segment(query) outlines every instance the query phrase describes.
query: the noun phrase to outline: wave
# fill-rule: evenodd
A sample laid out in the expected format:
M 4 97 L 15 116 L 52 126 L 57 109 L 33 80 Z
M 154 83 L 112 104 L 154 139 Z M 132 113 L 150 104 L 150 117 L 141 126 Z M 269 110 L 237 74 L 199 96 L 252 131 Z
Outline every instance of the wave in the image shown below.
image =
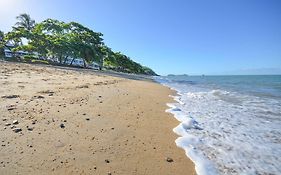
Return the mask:
M 165 111 L 172 113 L 176 119 L 181 123 L 172 130 L 180 137 L 175 140 L 177 146 L 185 150 L 186 155 L 194 162 L 197 174 L 201 175 L 210 174 L 210 175 L 221 174 L 281 174 L 281 139 L 279 138 L 281 134 L 281 110 L 279 101 L 270 100 L 221 89 L 208 89 L 202 90 L 189 85 L 181 85 L 168 82 L 162 82 L 162 84 L 178 92 L 178 96 L 173 96 L 176 102 L 167 104 L 170 108 Z

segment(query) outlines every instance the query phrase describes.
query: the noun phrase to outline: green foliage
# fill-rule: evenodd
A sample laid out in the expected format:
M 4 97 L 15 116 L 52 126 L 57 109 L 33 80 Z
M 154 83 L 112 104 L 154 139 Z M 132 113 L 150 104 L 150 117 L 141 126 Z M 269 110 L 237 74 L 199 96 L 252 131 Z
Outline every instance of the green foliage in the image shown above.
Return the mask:
M 129 73 L 141 74 L 152 75 L 157 75 L 156 73 L 149 68 L 143 66 L 138 63 L 135 62 L 125 55 L 121 54 L 123 53 L 117 52 L 115 53 L 111 52 L 110 56 L 106 57 L 105 60 L 105 67 L 106 67 L 113 70 Z
M 21 50 L 26 51 L 30 54 L 36 52 L 41 57 L 45 57 L 53 58 L 54 61 L 58 59 L 60 64 L 66 63 L 67 58 L 80 58 L 84 60 L 84 67 L 94 61 L 100 64 L 101 67 L 105 66 L 106 68 L 129 73 L 141 74 L 156 75 L 151 69 L 142 66 L 119 52 L 114 52 L 103 43 L 102 33 L 96 32 L 78 23 L 74 22 L 67 23 L 53 19 L 48 19 L 36 24 L 34 20 L 27 14 L 22 14 L 17 17 L 18 22 L 14 26 L 12 31 L 7 33 L 4 39 L 15 46 L 12 50 L 17 51 Z M 33 62 L 43 62 L 38 60 L 34 55 L 24 56 L 24 61 Z M 1 32 L 0 37 L 1 39 Z
M 30 15 L 29 15 L 25 13 L 23 14 L 21 14 L 15 18 L 19 21 L 15 24 L 16 29 L 17 28 L 23 28 L 27 30 L 27 31 L 31 31 L 33 28 L 35 24 L 35 20 L 31 19 Z
M 31 60 L 31 63 L 42 64 L 49 64 L 49 62 L 45 60 L 38 60 L 35 59 Z
M 32 55 L 25 55 L 23 58 L 24 61 L 28 62 L 32 62 L 32 60 L 38 59 L 36 56 Z

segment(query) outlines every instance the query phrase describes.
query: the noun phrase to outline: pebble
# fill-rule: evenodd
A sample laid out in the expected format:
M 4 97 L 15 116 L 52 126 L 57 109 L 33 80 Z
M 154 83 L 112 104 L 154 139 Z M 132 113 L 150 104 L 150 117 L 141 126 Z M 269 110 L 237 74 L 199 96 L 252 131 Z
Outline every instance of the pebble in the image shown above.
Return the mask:
M 15 128 L 12 130 L 16 133 L 20 132 L 21 131 L 23 130 L 20 128 Z
M 89 119 L 91 118 L 86 118 L 87 121 L 91 120 Z
M 18 120 L 14 120 L 12 123 L 15 125 L 19 123 Z
M 173 162 L 173 159 L 169 157 L 168 158 L 167 156 L 166 161 L 170 163 Z
M 65 126 L 63 123 L 61 124 L 60 125 L 61 128 L 65 128 Z
M 106 164 L 107 163 L 109 163 L 111 162 L 107 159 L 105 159 Z
M 32 127 L 27 126 L 27 130 L 29 131 L 33 131 L 34 128 Z
M 5 123 L 5 126 L 10 126 L 12 124 L 9 123 Z

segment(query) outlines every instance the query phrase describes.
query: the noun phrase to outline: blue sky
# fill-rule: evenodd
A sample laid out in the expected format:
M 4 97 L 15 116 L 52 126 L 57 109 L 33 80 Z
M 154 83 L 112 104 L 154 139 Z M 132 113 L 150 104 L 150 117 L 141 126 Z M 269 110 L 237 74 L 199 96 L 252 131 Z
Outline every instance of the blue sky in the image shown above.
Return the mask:
M 129 56 L 134 60 L 142 64 L 150 67 L 160 74 L 167 74 L 171 73 L 176 74 L 223 74 L 229 72 L 233 74 L 239 74 L 246 71 L 247 74 L 256 74 L 258 70 L 264 70 L 263 73 L 281 73 L 281 0 L 275 0 L 155 0 L 52 0 L 0 0 L 0 30 L 8 31 L 16 21 L 15 17 L 21 13 L 25 12 L 30 14 L 32 18 L 39 22 L 47 18 L 53 18 L 65 21 L 76 21 L 94 30 L 104 34 L 105 43 L 115 51 L 120 51 Z

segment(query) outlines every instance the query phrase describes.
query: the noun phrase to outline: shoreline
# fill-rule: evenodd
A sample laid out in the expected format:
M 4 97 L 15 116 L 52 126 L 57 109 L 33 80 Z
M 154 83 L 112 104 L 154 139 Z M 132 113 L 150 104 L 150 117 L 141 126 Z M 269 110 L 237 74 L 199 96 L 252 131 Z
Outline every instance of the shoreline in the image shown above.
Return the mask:
M 202 154 L 197 152 L 192 145 L 196 145 L 196 143 L 200 140 L 194 136 L 185 132 L 187 129 L 194 128 L 198 127 L 195 120 L 190 118 L 184 119 L 183 120 L 183 116 L 180 113 L 181 110 L 177 107 L 176 108 L 175 104 L 182 104 L 184 103 L 178 99 L 182 96 L 179 91 L 163 84 L 163 86 L 169 87 L 171 90 L 175 91 L 175 95 L 171 96 L 174 100 L 176 102 L 172 103 L 167 103 L 168 108 L 165 112 L 172 114 L 177 121 L 178 121 L 178 125 L 177 126 L 173 128 L 173 132 L 179 137 L 175 140 L 177 147 L 185 151 L 185 155 L 194 163 L 195 170 L 197 175 L 199 175 L 218 174 L 216 169 L 214 167 L 213 163 L 205 158 Z
M 253 77 L 245 79 L 234 77 L 231 79 L 218 77 L 212 81 L 208 79 L 202 82 L 196 78 L 188 77 L 182 78 L 178 77 L 172 78 L 160 77 L 159 82 L 177 92 L 173 97 L 176 102 L 166 104 L 170 107 L 166 111 L 172 113 L 178 121 L 178 126 L 172 130 L 179 136 L 176 140 L 177 146 L 185 150 L 187 156 L 194 162 L 197 175 L 212 174 L 278 174 L 279 171 L 278 156 L 280 144 L 275 140 L 278 136 L 280 120 L 277 116 L 280 112 L 276 107 L 280 106 L 280 101 L 277 100 L 280 94 L 269 91 L 274 84 L 271 79 L 267 80 L 266 77 Z M 254 92 L 260 92 L 255 94 L 244 90 L 246 89 L 243 85 L 247 82 L 252 82 L 250 86 Z M 237 82 L 237 78 L 240 82 L 232 88 L 225 86 L 224 82 Z M 265 137 L 265 133 L 272 133 L 272 135 Z M 264 110 L 272 112 L 265 114 Z M 266 85 L 260 86 L 264 81 Z M 260 145 L 261 141 L 264 144 Z M 258 90 L 263 89 L 263 91 Z
M 176 146 L 175 141 L 177 137 L 171 130 L 179 124 L 170 113 L 164 113 L 167 108 L 165 104 L 174 101 L 168 96 L 174 92 L 160 84 L 150 81 L 135 80 L 119 77 L 113 77 L 104 73 L 74 71 L 36 65 L 4 63 L 0 65 L 2 71 L 0 80 L 1 84 L 0 91 L 1 117 L 0 126 L 2 146 L 0 148 L 0 174 L 14 174 L 18 173 L 25 174 L 134 174 L 195 174 L 194 165 L 185 155 L 183 150 Z M 14 126 L 22 130 L 17 133 L 10 128 Z M 18 124 L 11 123 L 17 119 Z M 12 124 L 5 127 L 6 123 Z

